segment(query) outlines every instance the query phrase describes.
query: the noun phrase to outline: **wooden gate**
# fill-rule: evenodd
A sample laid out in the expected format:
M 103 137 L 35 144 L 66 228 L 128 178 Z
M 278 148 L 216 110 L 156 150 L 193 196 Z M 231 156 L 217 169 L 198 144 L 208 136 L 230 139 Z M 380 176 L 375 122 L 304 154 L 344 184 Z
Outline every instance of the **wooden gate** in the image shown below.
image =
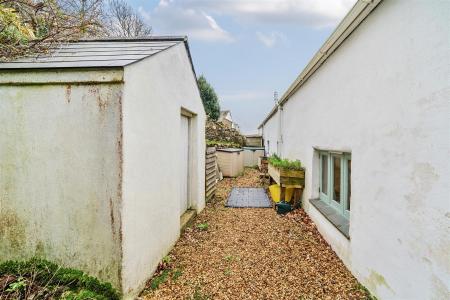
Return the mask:
M 210 201 L 215 195 L 216 187 L 217 161 L 216 154 L 216 148 L 214 147 L 207 147 L 206 152 L 205 175 L 205 193 L 206 201 Z

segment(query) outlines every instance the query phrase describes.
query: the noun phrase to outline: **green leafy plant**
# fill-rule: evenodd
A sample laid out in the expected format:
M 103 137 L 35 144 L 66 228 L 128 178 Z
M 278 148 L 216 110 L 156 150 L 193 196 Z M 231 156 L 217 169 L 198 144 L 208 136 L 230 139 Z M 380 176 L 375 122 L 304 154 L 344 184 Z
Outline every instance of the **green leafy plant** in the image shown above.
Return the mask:
M 268 158 L 269 164 L 270 164 L 276 168 L 280 169 L 291 170 L 302 170 L 302 166 L 300 160 L 295 160 L 283 159 L 279 157 L 275 154 L 272 155 L 272 156 Z
M 150 286 L 152 290 L 154 290 L 158 289 L 160 285 L 167 281 L 168 278 L 170 273 L 170 270 L 166 269 L 168 270 L 163 270 L 160 275 L 154 277 L 151 282 Z
M 209 226 L 208 223 L 200 223 L 202 224 L 198 224 L 196 227 L 200 230 L 205 231 L 207 230 Z
M 167 255 L 163 257 L 162 262 L 166 264 L 170 264 L 171 263 L 171 259 L 170 256 Z
M 4 290 L 0 290 L 0 295 L 6 295 L 6 299 L 12 299 L 16 298 L 25 299 L 29 296 L 26 294 L 28 290 L 38 291 L 43 298 L 70 299 L 76 300 L 87 299 L 103 299 L 120 300 L 120 294 L 114 289 L 110 283 L 103 283 L 79 270 L 61 267 L 51 262 L 42 259 L 34 258 L 27 261 L 7 261 L 0 264 L 0 278 L 17 278 L 7 286 Z
M 182 274 L 182 270 L 180 269 L 175 269 L 172 273 L 172 279 L 173 281 L 177 281 L 178 279 Z
M 6 292 L 16 292 L 21 291 L 25 289 L 27 285 L 26 281 L 23 277 L 19 277 L 16 281 L 10 284 L 6 290 Z

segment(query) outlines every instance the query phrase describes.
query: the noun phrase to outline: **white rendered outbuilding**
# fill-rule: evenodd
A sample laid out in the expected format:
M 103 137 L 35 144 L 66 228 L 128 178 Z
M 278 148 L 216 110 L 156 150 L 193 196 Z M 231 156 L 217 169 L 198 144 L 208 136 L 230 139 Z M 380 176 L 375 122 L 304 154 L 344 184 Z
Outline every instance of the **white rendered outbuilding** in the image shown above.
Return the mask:
M 358 1 L 331 36 L 260 126 L 266 150 L 291 159 L 300 159 L 306 169 L 306 181 L 303 196 L 303 206 L 329 244 L 360 282 L 380 299 L 450 299 L 450 51 L 450 1 L 394 0 L 376 1 Z
M 173 246 L 180 234 L 180 217 L 188 209 L 200 211 L 205 206 L 204 183 L 204 132 L 205 114 L 198 89 L 187 42 L 184 37 L 153 37 L 148 39 L 128 40 L 91 40 L 65 44 L 47 56 L 0 64 L 0 261 L 11 259 L 25 259 L 35 256 L 43 257 L 66 266 L 78 268 L 111 283 L 122 291 L 128 299 L 136 296 L 161 259 Z

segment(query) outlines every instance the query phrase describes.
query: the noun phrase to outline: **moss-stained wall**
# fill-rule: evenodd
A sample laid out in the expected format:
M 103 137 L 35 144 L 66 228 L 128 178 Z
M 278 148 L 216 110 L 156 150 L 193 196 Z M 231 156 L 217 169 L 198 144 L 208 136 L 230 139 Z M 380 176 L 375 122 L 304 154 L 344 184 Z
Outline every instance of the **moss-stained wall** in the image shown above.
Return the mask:
M 66 266 L 78 268 L 120 287 L 121 243 L 120 207 L 121 203 L 121 110 L 122 84 L 105 82 L 98 84 L 91 82 L 68 84 L 63 83 L 39 84 L 39 80 L 45 83 L 47 74 L 43 73 L 32 75 L 40 79 L 31 84 L 0 84 L 0 261 L 11 259 L 25 259 L 34 256 L 44 257 Z

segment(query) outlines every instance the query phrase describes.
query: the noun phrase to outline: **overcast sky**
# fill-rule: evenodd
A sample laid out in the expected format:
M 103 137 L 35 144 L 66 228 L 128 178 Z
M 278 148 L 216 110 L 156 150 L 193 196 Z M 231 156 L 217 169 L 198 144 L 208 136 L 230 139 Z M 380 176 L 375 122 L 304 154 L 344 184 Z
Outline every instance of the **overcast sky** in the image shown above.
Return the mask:
M 274 90 L 282 95 L 357 0 L 128 0 L 153 28 L 154 35 L 188 35 L 189 42 L 197 75 L 203 74 L 215 89 L 219 97 L 222 109 L 230 109 L 234 120 L 238 123 L 244 133 L 253 133 L 264 117 L 274 107 L 273 96 Z

